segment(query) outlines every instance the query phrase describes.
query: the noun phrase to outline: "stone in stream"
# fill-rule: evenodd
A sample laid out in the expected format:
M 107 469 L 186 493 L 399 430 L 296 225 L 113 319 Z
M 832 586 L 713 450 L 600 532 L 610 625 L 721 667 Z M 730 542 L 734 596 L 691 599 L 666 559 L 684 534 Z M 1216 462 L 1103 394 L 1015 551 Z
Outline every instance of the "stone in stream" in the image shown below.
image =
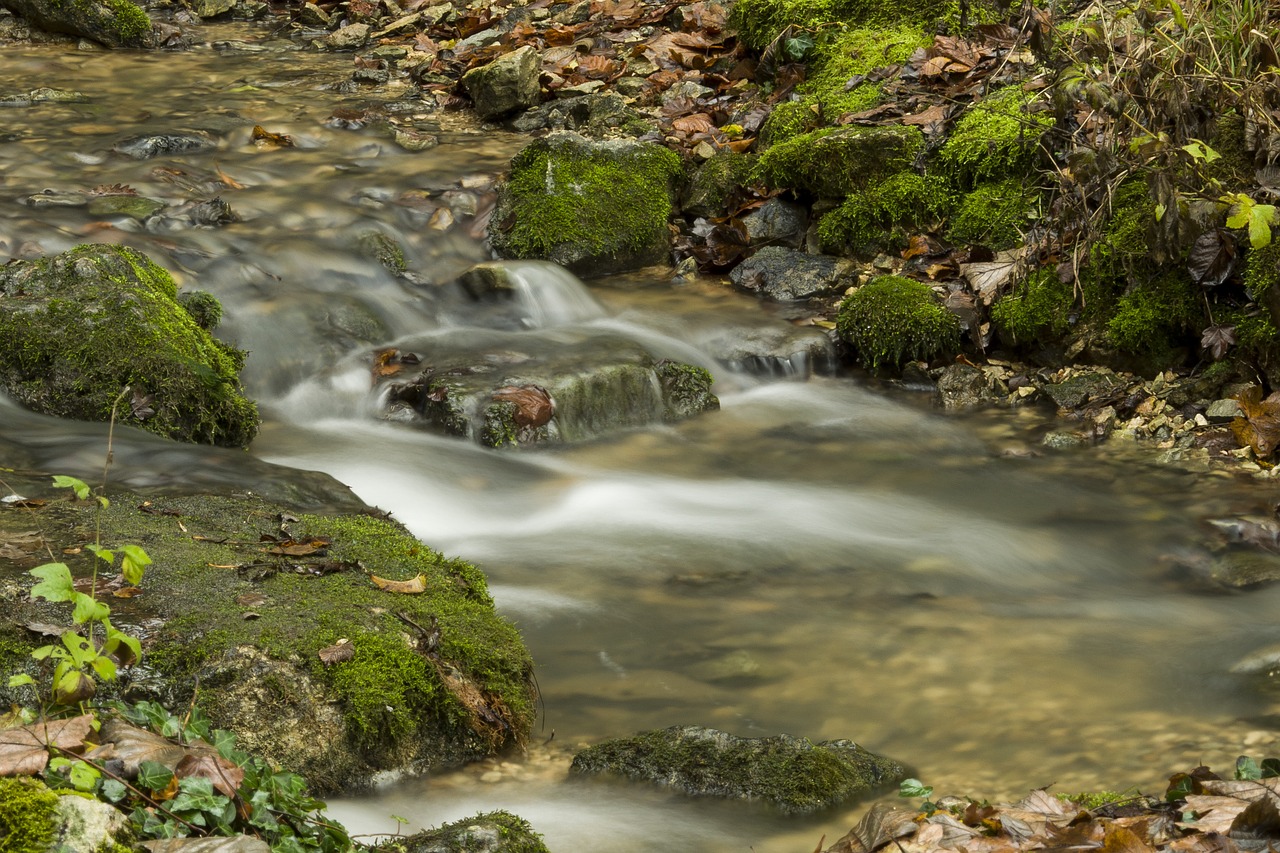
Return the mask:
M 527 822 L 517 816 L 505 811 L 495 811 L 452 822 L 433 829 L 394 839 L 372 849 L 374 853 L 547 853 L 547 848 L 540 837 Z
M 133 48 L 154 46 L 154 38 L 151 20 L 143 9 L 128 0 L 75 0 L 71 2 L 49 2 L 45 0 L 0 0 L 0 5 L 21 16 L 30 24 L 48 32 L 60 33 L 85 38 L 111 48 L 129 47 Z
M 903 780 L 908 773 L 897 761 L 872 753 L 848 739 L 816 743 L 786 735 L 745 739 L 722 731 L 694 726 L 672 726 L 606 742 L 580 751 L 574 758 L 570 770 L 583 775 L 609 774 L 671 787 L 693 796 L 711 796 L 770 802 L 785 813 L 801 814 L 819 811 Z
M 216 142 L 208 135 L 201 133 L 176 133 L 174 134 L 159 134 L 134 137 L 119 142 L 112 148 L 116 152 L 132 158 L 141 160 L 165 155 L 195 153 L 210 150 L 216 147 Z
M 730 272 L 730 279 L 737 286 L 776 301 L 788 301 L 837 294 L 854 284 L 855 265 L 852 261 L 825 255 L 815 255 L 779 246 L 765 246 Z
M 9 264 L 0 273 L 0 386 L 16 401 L 35 411 L 82 420 L 106 420 L 126 385 L 133 391 L 116 405 L 116 420 L 182 441 L 244 447 L 256 436 L 259 420 L 256 405 L 241 393 L 239 378 L 245 353 L 210 336 L 177 300 L 177 288 L 168 273 L 136 250 L 110 245 L 84 245 L 59 255 Z
M 535 106 L 541 101 L 540 83 L 541 65 L 540 53 L 531 46 L 526 45 L 487 64 L 470 70 L 462 78 L 462 84 L 474 103 L 477 114 L 485 120 L 499 118 L 513 112 Z

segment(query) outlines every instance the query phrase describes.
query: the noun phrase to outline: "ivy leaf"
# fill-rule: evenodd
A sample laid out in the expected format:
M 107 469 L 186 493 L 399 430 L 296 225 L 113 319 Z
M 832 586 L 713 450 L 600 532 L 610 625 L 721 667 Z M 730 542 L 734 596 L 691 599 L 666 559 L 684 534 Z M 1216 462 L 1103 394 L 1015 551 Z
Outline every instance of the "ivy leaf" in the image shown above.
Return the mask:
M 146 790 L 157 791 L 164 791 L 175 777 L 173 771 L 159 762 L 147 760 L 141 762 L 138 767 L 137 778 L 138 785 Z

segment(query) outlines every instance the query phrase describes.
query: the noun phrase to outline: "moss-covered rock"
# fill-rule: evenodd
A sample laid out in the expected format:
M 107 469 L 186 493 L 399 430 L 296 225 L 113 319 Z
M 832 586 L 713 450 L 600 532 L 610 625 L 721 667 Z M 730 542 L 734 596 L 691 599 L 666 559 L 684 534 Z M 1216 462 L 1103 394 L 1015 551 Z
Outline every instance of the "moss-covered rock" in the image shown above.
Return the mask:
M 924 145 L 923 135 L 917 128 L 900 126 L 844 127 L 820 129 L 772 146 L 761 155 L 757 168 L 757 176 L 769 186 L 802 190 L 820 198 L 839 199 L 860 191 L 912 166 Z
M 773 108 L 761 129 L 756 150 L 763 151 L 776 144 L 790 140 L 818 129 L 824 124 L 820 105 L 815 97 L 812 96 L 798 100 L 782 102 Z
M 826 214 L 819 222 L 817 231 L 821 247 L 827 252 L 866 255 L 904 246 L 909 235 L 920 232 L 934 222 L 947 217 L 956 196 L 944 180 L 934 176 L 924 176 L 910 170 L 900 172 L 849 196 L 840 206 Z
M 473 100 L 477 114 L 484 119 L 499 118 L 514 111 L 536 106 L 541 100 L 539 80 L 541 62 L 539 52 L 531 46 L 527 45 L 501 56 L 492 62 L 469 70 L 462 78 L 461 83 Z
M 960 328 L 958 319 L 942 305 L 929 285 L 897 276 L 882 276 L 861 287 L 842 302 L 837 317 L 837 329 L 839 336 L 854 348 L 862 362 L 871 369 L 900 366 L 906 359 L 927 360 L 959 350 Z
M 881 67 L 906 63 L 916 50 L 928 46 L 933 40 L 918 24 L 902 24 L 883 28 L 852 27 L 827 27 L 818 31 L 807 80 L 797 88 L 801 97 L 811 97 L 817 103 L 826 122 L 834 124 L 842 114 L 861 112 L 880 102 L 883 88 L 880 83 L 865 81 L 851 86 L 850 82 Z
M 534 832 L 530 824 L 517 816 L 503 810 L 481 814 L 389 842 L 375 848 L 375 853 L 548 853 L 539 833 Z
M 716 217 L 725 216 L 727 203 L 749 183 L 756 157 L 727 150 L 717 153 L 698 167 L 691 177 L 682 195 L 681 209 L 687 214 L 698 217 Z
M 1053 119 L 1045 113 L 1034 113 L 1027 109 L 1034 97 L 1017 86 L 1011 86 L 997 91 L 968 107 L 939 152 L 939 162 L 960 186 L 970 187 L 983 180 L 1004 179 L 1028 174 L 1040 150 L 1040 138 L 1053 124 Z
M 108 47 L 151 47 L 154 41 L 151 20 L 143 9 L 128 0 L 3 0 L 0 5 L 23 17 L 31 24 L 43 30 L 90 39 Z
M 54 839 L 59 822 L 57 811 L 58 796 L 41 783 L 33 779 L 0 777 L 0 853 L 47 853 Z
M 679 156 L 661 146 L 632 140 L 591 141 L 575 133 L 559 132 L 533 141 L 512 159 L 510 178 L 502 185 L 489 230 L 490 243 L 500 257 L 552 260 L 581 275 L 606 275 L 668 260 L 669 251 L 668 222 L 683 174 Z
M 573 760 L 571 771 L 582 774 L 609 774 L 666 785 L 693 796 L 714 796 L 770 802 L 786 814 L 815 812 L 901 780 L 907 772 L 893 760 L 874 754 L 848 739 L 816 743 L 784 735 L 762 738 L 740 738 L 724 732 L 693 726 L 675 726 L 606 742 L 580 751 Z
M 69 418 L 101 421 L 110 419 L 113 403 L 127 385 L 138 399 L 150 394 L 147 405 L 120 405 L 116 419 L 177 440 L 237 447 L 247 446 L 257 432 L 259 418 L 256 405 L 241 394 L 239 379 L 244 353 L 211 337 L 178 301 L 176 287 L 168 273 L 136 250 L 111 245 L 84 245 L 57 256 L 9 264 L 0 273 L 0 385 L 17 401 L 34 410 Z
M 979 244 L 998 251 L 1011 248 L 1021 243 L 1028 224 L 1029 216 L 1039 193 L 1023 179 L 1015 177 L 1001 180 L 983 182 L 963 196 L 950 222 L 947 235 L 951 242 L 959 244 Z
M 59 552 L 92 542 L 98 524 L 110 542 L 142 544 L 154 561 L 144 579 L 142 596 L 112 601 L 112 622 L 125 631 L 144 621 L 149 625 L 142 667 L 126 671 L 117 688 L 130 698 L 156 699 L 169 708 L 186 707 L 198 689 L 200 705 L 215 726 L 236 732 L 242 747 L 307 776 L 316 790 L 325 793 L 365 786 L 381 771 L 409 772 L 451 766 L 523 744 L 536 712 L 531 659 L 514 627 L 495 612 L 484 576 L 471 564 L 434 553 L 393 521 L 372 515 L 312 515 L 254 498 L 152 497 L 147 512 L 140 511 L 141 497 L 121 493 L 96 517 L 93 502 L 52 501 L 33 518 Z M 11 606 L 18 622 L 65 618 L 65 606 L 16 599 Z M 421 593 L 380 589 L 374 578 L 420 583 Z M 0 687 L 0 701 L 30 701 L 30 689 Z M 88 575 L 91 556 L 66 558 L 76 576 Z M 346 658 L 323 659 L 321 650 L 345 647 Z M 15 645 L 34 648 L 39 637 L 15 637 Z M 29 587 L 32 577 L 10 575 Z
M 812 30 L 822 25 L 836 23 L 858 26 L 890 26 L 903 23 L 954 29 L 962 24 L 990 23 L 1001 19 L 1000 6 L 991 0 L 974 0 L 965 4 L 954 0 L 801 0 L 737 0 L 731 10 L 730 23 L 738 30 L 740 39 L 751 48 L 763 50 L 788 26 Z
M 1047 343 L 1067 333 L 1074 299 L 1074 289 L 1071 284 L 1062 282 L 1052 269 L 1035 270 L 1024 282 L 993 305 L 991 312 L 992 320 L 1002 341 L 1007 344 L 1024 347 Z

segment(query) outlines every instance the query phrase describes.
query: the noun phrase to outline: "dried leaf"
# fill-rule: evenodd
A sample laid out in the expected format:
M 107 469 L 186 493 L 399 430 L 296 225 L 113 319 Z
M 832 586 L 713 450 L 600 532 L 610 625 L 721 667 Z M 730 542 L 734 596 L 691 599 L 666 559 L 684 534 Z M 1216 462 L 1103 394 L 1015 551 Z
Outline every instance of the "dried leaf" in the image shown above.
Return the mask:
M 551 420 L 555 410 L 554 404 L 548 392 L 542 387 L 536 385 L 506 386 L 495 391 L 491 398 L 497 402 L 513 402 L 517 408 L 513 419 L 518 426 L 535 428 L 543 426 Z
M 1231 429 L 1240 445 L 1252 447 L 1259 458 L 1266 459 L 1273 453 L 1280 440 L 1280 392 L 1274 392 L 1264 400 L 1262 396 L 1262 389 L 1255 384 L 1236 396 L 1243 415 L 1234 419 L 1231 424 Z
M 12 776 L 33 775 L 40 773 L 48 763 L 50 746 L 69 751 L 81 750 L 92 727 L 94 716 L 87 714 L 68 719 L 45 721 L 21 727 L 0 730 L 0 776 Z
M 1237 342 L 1235 326 L 1216 324 L 1205 329 L 1202 335 L 1201 348 L 1208 351 L 1215 360 L 1221 360 L 1231 346 Z
M 176 779 L 191 778 L 207 778 L 218 792 L 229 798 L 235 798 L 239 787 L 245 776 L 244 770 L 232 762 L 215 753 L 188 753 L 175 765 L 174 772 Z
M 425 576 L 421 573 L 412 579 L 405 581 L 388 580 L 374 575 L 369 576 L 371 581 L 377 587 L 386 591 L 401 594 L 418 594 L 425 591 Z
M 989 306 L 1001 292 L 1020 279 L 1025 270 L 1025 263 L 1027 248 L 1023 248 L 1002 252 L 993 261 L 959 264 L 960 273 L 965 278 L 984 304 Z
M 1231 274 L 1235 266 L 1236 254 L 1236 243 L 1234 237 L 1228 232 L 1222 229 L 1213 229 L 1201 234 L 1193 243 L 1188 259 L 1188 270 L 1195 281 L 1204 287 L 1215 287 L 1223 283 Z
M 130 779 L 137 775 L 139 766 L 143 761 L 154 761 L 172 770 L 187 753 L 187 749 L 159 735 L 137 727 L 118 719 L 109 719 L 103 723 L 100 734 L 102 742 L 115 744 L 116 756 L 123 764 L 123 775 Z
M 259 146 L 294 147 L 295 144 L 291 136 L 284 134 L 278 134 L 267 131 L 261 125 L 255 125 L 252 131 L 251 140 Z
M 345 638 L 332 645 L 324 647 L 318 651 L 318 656 L 323 663 L 330 665 L 350 660 L 354 657 L 354 647 L 350 640 Z
M 891 841 L 911 835 L 916 832 L 918 825 L 915 821 L 916 813 L 905 809 L 898 809 L 884 803 L 877 803 L 850 832 L 833 844 L 825 853 L 872 853 Z

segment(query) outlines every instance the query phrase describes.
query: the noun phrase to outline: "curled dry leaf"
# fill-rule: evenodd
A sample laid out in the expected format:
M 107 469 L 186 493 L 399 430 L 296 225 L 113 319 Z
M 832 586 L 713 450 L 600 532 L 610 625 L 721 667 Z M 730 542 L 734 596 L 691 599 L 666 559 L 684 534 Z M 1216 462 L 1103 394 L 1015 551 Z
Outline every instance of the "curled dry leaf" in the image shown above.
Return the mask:
M 318 650 L 318 656 L 323 663 L 330 665 L 350 660 L 354 657 L 354 646 L 349 639 L 344 638 L 331 645 Z
M 398 581 L 385 579 L 375 575 L 370 576 L 371 582 L 379 588 L 389 592 L 404 594 L 418 594 L 426 591 L 425 576 L 421 573 L 408 581 Z
M 1273 453 L 1280 442 L 1280 392 L 1274 392 L 1264 400 L 1262 396 L 1262 389 L 1255 385 L 1236 395 L 1243 415 L 1234 419 L 1231 424 L 1231 430 L 1240 445 L 1251 447 L 1259 458 L 1265 459 Z
M 278 134 L 267 131 L 261 125 L 255 125 L 253 129 L 251 138 L 254 143 L 260 146 L 293 147 L 295 144 L 291 136 L 284 134 Z
M 513 402 L 516 406 L 514 421 L 518 426 L 536 428 L 544 425 L 550 421 L 555 411 L 554 403 L 546 389 L 536 385 L 526 385 L 522 386 L 506 386 L 495 391 L 491 398 L 497 402 Z

